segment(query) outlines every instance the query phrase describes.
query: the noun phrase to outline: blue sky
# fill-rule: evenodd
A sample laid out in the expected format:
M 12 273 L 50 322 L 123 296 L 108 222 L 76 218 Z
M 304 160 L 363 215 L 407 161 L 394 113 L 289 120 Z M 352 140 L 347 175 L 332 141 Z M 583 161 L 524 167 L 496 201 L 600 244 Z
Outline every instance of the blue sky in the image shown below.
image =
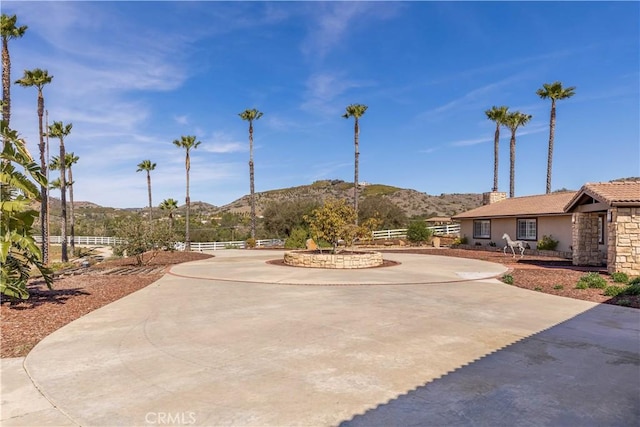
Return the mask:
M 2 13 L 18 15 L 18 24 L 30 26 L 22 40 L 11 40 L 12 82 L 21 77 L 24 69 L 44 68 L 55 78 L 43 91 L 50 120 L 74 124 L 65 146 L 81 158 L 74 168 L 74 198 L 114 207 L 144 207 L 147 203 L 146 174 L 136 172 L 138 162 L 148 159 L 158 164 L 152 175 L 153 205 L 171 197 L 184 203 L 185 189 L 184 151 L 171 143 L 183 135 L 195 135 L 203 144 L 192 152 L 191 199 L 222 206 L 248 193 L 248 125 L 237 114 L 250 107 L 265 113 L 255 124 L 254 145 L 256 192 L 307 184 L 320 179 L 354 180 L 353 121 L 341 118 L 347 104 L 360 103 L 370 107 L 360 122 L 360 181 L 410 188 L 433 195 L 490 191 L 493 183 L 493 126 L 483 112 L 495 104 L 534 115 L 532 121 L 517 133 L 515 195 L 520 196 L 545 193 L 550 102 L 534 94 L 544 84 L 558 80 L 577 88 L 575 97 L 558 102 L 552 189 L 578 189 L 582 184 L 640 175 L 639 2 L 136 2 L 2 2 Z M 37 158 L 36 89 L 12 85 L 12 125 L 26 140 Z M 501 130 L 499 191 L 509 191 L 509 130 Z M 51 153 L 58 151 L 57 140 L 51 140 Z

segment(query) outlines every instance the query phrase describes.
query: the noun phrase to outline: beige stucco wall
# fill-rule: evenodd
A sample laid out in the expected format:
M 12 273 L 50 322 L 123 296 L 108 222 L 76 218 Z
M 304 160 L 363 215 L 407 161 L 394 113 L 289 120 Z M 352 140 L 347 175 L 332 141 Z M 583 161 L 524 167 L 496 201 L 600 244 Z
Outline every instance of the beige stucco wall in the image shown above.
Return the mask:
M 562 216 L 544 217 L 537 217 L 537 237 L 539 241 L 545 235 L 551 235 L 553 239 L 560 241 L 556 250 L 561 251 L 571 251 L 572 239 L 571 215 L 560 215 Z M 468 244 L 475 245 L 478 241 L 483 246 L 487 246 L 490 242 L 494 242 L 499 247 L 504 246 L 505 242 L 502 238 L 504 233 L 508 233 L 512 240 L 516 240 L 516 218 L 493 218 L 491 221 L 491 239 L 473 239 L 473 219 L 461 220 L 461 237 L 467 236 Z M 532 249 L 536 249 L 537 242 L 533 241 L 525 241 L 530 245 Z

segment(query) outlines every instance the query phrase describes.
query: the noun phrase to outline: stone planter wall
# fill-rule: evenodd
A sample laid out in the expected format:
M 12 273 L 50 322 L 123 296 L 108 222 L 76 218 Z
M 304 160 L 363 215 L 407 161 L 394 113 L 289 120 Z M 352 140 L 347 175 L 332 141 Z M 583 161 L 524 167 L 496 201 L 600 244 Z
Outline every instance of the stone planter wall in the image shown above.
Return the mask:
M 291 266 L 311 268 L 348 269 L 357 269 L 375 267 L 383 264 L 383 258 L 381 252 L 367 252 L 338 254 L 322 253 L 324 254 L 302 251 L 291 251 L 284 254 L 284 263 Z

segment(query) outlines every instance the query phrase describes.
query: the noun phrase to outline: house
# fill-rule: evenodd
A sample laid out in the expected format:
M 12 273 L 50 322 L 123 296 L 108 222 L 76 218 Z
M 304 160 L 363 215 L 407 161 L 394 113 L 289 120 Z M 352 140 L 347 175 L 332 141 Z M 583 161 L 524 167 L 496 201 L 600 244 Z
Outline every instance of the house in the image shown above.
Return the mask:
M 537 242 L 545 236 L 549 236 L 558 241 L 556 251 L 571 252 L 572 240 L 572 214 L 564 211 L 565 206 L 572 200 L 577 192 L 571 191 L 541 195 L 507 198 L 505 192 L 492 192 L 483 194 L 483 206 L 456 215 L 451 218 L 461 223 L 460 236 L 467 238 L 468 244 L 475 245 L 487 246 L 493 243 L 501 248 L 505 244 L 502 236 L 506 233 L 514 240 L 520 240 L 528 244 L 531 249 L 537 249 Z
M 492 192 L 483 194 L 483 206 L 454 216 L 461 224 L 460 236 L 467 238 L 469 244 L 486 246 L 492 242 L 499 246 L 504 246 L 502 236 L 505 232 L 514 240 L 521 240 L 529 244 L 531 249 L 536 249 L 538 241 L 546 234 L 559 242 L 556 250 L 569 253 L 574 265 L 607 265 L 608 272 L 623 272 L 631 276 L 640 276 L 640 181 L 619 181 L 600 183 L 587 183 L 577 192 L 572 191 L 522 197 L 506 198 L 506 193 Z
M 598 265 L 604 254 L 609 272 L 623 272 L 631 276 L 640 276 L 640 181 L 618 181 L 601 183 L 586 183 L 565 206 L 565 211 L 572 214 L 572 231 L 573 265 Z

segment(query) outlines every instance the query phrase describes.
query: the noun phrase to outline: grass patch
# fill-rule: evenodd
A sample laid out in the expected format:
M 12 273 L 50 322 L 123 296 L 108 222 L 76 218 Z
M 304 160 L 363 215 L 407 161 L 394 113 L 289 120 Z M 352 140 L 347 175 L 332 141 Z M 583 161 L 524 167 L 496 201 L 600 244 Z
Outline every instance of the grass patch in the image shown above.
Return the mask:
M 511 285 L 514 283 L 514 280 L 512 275 L 510 274 L 506 274 L 502 276 L 501 280 L 505 283 Z
M 615 272 L 611 274 L 611 276 L 612 280 L 616 283 L 621 283 L 625 284 L 629 282 L 629 278 L 627 274 L 623 272 Z
M 379 184 L 372 184 L 374 185 L 369 185 L 365 187 L 362 193 L 365 196 L 388 195 L 392 194 L 399 190 L 399 188 L 391 186 Z
M 610 286 L 606 287 L 603 293 L 606 296 L 611 296 L 613 297 L 618 295 L 624 292 L 625 288 L 618 286 Z
M 601 289 L 605 289 L 607 286 L 607 281 L 599 274 L 595 272 L 591 272 L 581 277 L 578 282 L 576 288 L 581 289 L 592 288 Z

